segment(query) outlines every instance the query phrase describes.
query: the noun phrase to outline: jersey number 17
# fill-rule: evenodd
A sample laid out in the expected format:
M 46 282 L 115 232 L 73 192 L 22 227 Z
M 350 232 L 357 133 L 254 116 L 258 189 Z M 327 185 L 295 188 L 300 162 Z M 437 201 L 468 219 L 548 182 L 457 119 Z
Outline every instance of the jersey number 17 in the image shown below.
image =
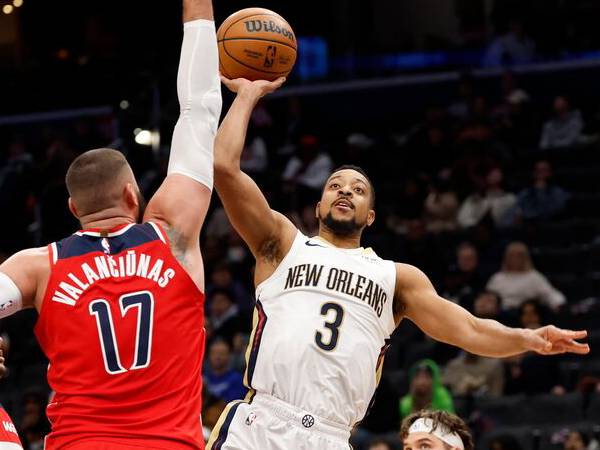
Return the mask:
M 89 304 L 89 314 L 95 316 L 105 369 L 109 374 L 113 375 L 147 367 L 150 363 L 152 343 L 152 329 L 154 309 L 154 297 L 149 291 L 142 291 L 122 295 L 119 299 L 120 317 L 124 317 L 131 309 L 137 309 L 137 320 L 135 348 L 135 352 L 132 365 L 127 369 L 122 365 L 114 328 L 113 315 L 110 303 L 104 299 L 96 299 Z

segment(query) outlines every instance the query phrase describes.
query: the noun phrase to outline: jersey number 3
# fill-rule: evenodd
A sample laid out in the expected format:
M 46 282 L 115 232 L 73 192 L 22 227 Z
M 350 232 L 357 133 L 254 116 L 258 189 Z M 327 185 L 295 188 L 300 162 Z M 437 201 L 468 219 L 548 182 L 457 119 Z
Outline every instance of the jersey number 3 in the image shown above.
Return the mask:
M 343 321 L 344 311 L 340 305 L 335 303 L 324 303 L 321 308 L 321 315 L 328 317 L 330 311 L 334 311 L 335 315 L 332 322 L 325 322 L 324 326 L 330 330 L 330 337 L 328 342 L 324 342 L 323 338 L 323 334 L 320 330 L 316 332 L 315 339 L 317 346 L 326 351 L 331 351 L 336 348 L 339 336 L 339 328 Z
M 132 365 L 129 369 L 125 369 L 121 363 L 116 337 L 111 308 L 109 302 L 103 298 L 92 301 L 89 305 L 89 311 L 91 315 L 95 316 L 105 368 L 108 373 L 112 375 L 147 367 L 150 362 L 151 355 L 152 329 L 154 306 L 154 297 L 148 290 L 124 295 L 119 298 L 120 317 L 124 317 L 132 307 L 137 309 L 137 328 L 135 346 L 135 352 Z

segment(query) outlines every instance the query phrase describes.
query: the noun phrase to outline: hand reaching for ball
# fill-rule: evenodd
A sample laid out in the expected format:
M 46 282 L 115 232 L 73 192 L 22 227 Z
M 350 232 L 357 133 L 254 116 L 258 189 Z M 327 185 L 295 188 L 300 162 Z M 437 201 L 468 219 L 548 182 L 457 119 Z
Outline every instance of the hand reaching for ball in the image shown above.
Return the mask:
M 285 77 L 281 77 L 273 81 L 261 80 L 251 81 L 243 78 L 229 79 L 221 75 L 221 80 L 229 90 L 240 95 L 248 95 L 251 99 L 256 101 L 264 96 L 273 92 L 282 86 L 286 79 Z

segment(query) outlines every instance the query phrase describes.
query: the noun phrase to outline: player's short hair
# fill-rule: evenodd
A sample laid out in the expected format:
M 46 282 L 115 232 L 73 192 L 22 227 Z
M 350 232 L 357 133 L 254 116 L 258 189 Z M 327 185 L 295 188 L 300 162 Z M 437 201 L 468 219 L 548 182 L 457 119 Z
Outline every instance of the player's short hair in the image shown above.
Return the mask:
M 421 418 L 431 420 L 434 431 L 440 425 L 446 428 L 452 433 L 458 434 L 464 445 L 464 450 L 474 450 L 474 443 L 470 431 L 464 421 L 456 415 L 443 411 L 435 411 L 423 410 L 412 414 L 403 420 L 400 431 L 400 436 L 403 441 L 408 437 L 410 426 L 417 420 Z
M 369 185 L 371 196 L 370 194 L 371 202 L 372 209 L 375 205 L 375 191 L 374 186 L 371 180 L 367 174 L 365 170 L 358 166 L 349 164 L 347 165 L 343 165 L 338 167 L 331 172 L 330 176 L 339 171 L 346 170 L 353 170 L 359 173 L 365 177 Z
M 85 152 L 76 158 L 69 167 L 66 176 L 66 184 L 69 194 L 80 213 L 86 213 L 95 212 L 113 206 L 117 199 L 114 187 L 116 179 L 129 164 L 123 154 L 116 150 L 107 148 L 100 148 Z

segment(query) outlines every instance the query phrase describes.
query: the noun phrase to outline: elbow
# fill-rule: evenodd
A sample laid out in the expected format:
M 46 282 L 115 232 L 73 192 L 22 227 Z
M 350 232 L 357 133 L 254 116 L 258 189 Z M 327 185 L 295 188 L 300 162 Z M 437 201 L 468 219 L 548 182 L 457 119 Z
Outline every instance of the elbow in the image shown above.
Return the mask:
M 239 171 L 239 164 L 236 164 L 232 161 L 230 161 L 226 158 L 220 158 L 217 156 L 215 156 L 214 163 L 214 169 L 215 177 L 222 177 L 230 175 L 236 171 Z
M 239 180 L 239 176 L 241 172 L 239 165 L 234 162 L 225 160 L 221 160 L 215 159 L 214 166 L 214 180 L 216 189 L 219 190 L 222 188 L 235 182 L 235 180 Z

